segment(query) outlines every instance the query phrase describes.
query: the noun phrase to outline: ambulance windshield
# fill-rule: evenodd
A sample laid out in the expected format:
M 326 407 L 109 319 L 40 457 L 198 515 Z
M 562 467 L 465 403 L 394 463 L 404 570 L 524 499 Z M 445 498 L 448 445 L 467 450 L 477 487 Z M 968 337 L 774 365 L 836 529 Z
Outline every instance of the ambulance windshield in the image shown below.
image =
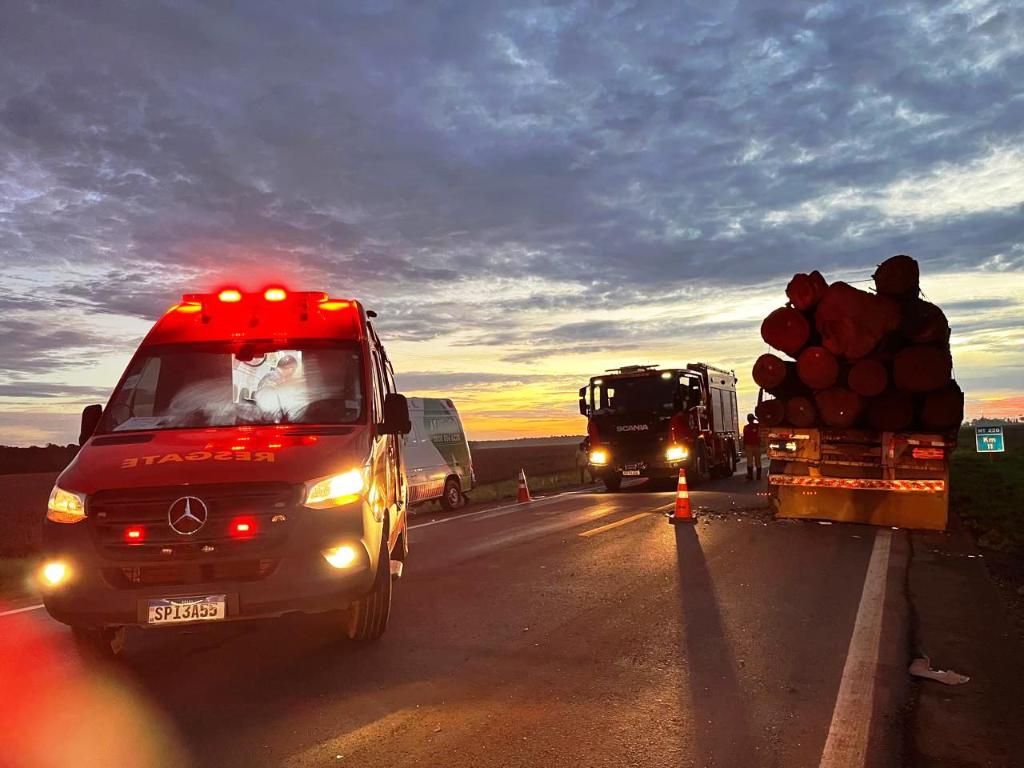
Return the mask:
M 137 357 L 104 415 L 100 431 L 111 432 L 253 425 L 298 424 L 341 424 L 361 421 L 363 412 L 361 351 L 355 343 L 289 342 L 286 347 L 268 343 L 171 345 L 154 348 Z

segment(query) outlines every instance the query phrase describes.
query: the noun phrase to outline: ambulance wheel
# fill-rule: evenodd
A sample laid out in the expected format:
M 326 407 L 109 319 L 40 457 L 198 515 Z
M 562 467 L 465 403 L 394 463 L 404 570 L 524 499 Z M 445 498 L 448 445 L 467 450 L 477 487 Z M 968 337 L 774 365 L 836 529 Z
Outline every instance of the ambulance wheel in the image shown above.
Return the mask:
M 462 496 L 460 484 L 457 478 L 451 477 L 446 480 L 443 493 L 441 499 L 441 505 L 444 510 L 449 511 L 456 509 L 462 504 Z
M 376 575 L 373 587 L 367 595 L 351 604 L 345 614 L 345 631 L 348 638 L 353 641 L 367 643 L 377 641 L 383 634 L 389 621 L 392 593 L 392 579 L 390 573 L 390 561 L 387 543 L 387 529 L 384 528 Z
M 616 474 L 614 475 L 606 476 L 602 478 L 604 484 L 608 492 L 616 492 L 620 490 L 622 479 L 621 475 Z
M 127 631 L 125 627 L 94 627 L 72 626 L 71 631 L 74 644 L 80 656 L 86 661 L 107 661 L 115 659 L 122 655 L 126 642 Z

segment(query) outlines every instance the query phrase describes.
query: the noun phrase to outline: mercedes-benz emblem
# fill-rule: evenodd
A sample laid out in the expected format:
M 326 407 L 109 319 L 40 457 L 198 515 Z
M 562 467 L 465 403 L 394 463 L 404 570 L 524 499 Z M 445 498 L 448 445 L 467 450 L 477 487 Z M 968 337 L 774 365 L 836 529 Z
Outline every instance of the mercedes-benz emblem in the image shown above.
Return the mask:
M 168 523 L 172 530 L 181 535 L 189 536 L 195 534 L 204 527 L 208 518 L 208 508 L 202 500 L 193 496 L 186 496 L 175 500 L 168 509 Z

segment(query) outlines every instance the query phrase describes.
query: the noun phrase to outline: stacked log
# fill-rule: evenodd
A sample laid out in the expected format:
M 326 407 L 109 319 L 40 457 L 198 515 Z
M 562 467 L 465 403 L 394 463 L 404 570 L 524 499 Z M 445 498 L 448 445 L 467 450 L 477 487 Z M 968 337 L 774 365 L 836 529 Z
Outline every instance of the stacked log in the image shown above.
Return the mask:
M 917 261 L 903 254 L 883 261 L 874 273 L 875 293 L 842 282 L 828 283 L 819 271 L 795 274 L 786 287 L 787 304 L 771 312 L 760 326 L 763 340 L 790 359 L 771 353 L 762 354 L 754 364 L 753 381 L 773 399 L 759 398 L 756 414 L 765 426 L 830 427 L 838 429 L 863 426 L 882 431 L 926 430 L 944 431 L 956 428 L 963 419 L 963 393 L 952 378 L 952 359 L 949 345 L 950 327 L 940 307 L 920 298 L 920 269 Z

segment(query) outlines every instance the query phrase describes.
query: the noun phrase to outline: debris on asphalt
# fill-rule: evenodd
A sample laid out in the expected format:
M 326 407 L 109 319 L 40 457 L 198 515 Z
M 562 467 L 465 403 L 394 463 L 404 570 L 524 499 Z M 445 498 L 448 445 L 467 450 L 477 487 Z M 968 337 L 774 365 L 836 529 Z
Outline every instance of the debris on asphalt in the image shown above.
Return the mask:
M 908 671 L 912 676 L 930 679 L 940 682 L 947 685 L 959 685 L 969 682 L 970 677 L 958 673 L 950 670 L 937 670 L 932 668 L 930 664 L 930 660 L 928 656 L 923 656 L 915 659 L 911 664 Z

